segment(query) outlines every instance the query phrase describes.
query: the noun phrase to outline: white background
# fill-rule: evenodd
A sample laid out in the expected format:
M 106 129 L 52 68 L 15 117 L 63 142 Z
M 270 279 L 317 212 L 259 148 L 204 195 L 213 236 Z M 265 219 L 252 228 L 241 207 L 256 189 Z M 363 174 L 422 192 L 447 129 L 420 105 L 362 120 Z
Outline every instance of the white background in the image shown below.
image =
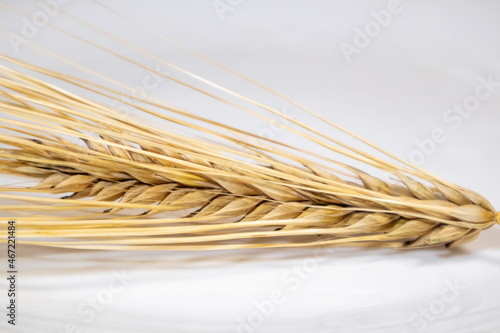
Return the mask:
M 313 249 L 254 250 L 198 253 L 81 251 L 23 246 L 18 250 L 19 274 L 18 327 L 9 327 L 2 313 L 0 324 L 1 332 L 73 332 L 107 332 L 500 332 L 500 226 L 496 226 L 482 234 L 474 243 L 453 250 L 439 249 L 413 251 L 336 249 L 319 262 Z M 356 31 L 375 22 L 372 11 L 379 13 L 389 7 L 389 1 L 276 1 L 253 0 L 231 1 L 106 1 L 109 6 L 176 41 L 291 98 L 344 127 L 402 157 L 424 156 L 421 166 L 439 176 L 485 195 L 496 207 L 500 207 L 500 86 L 456 127 L 444 118 L 448 109 L 474 95 L 482 77 L 500 81 L 500 4 L 495 1 L 401 1 L 388 23 L 348 60 L 341 50 L 342 42 L 355 46 Z M 92 2 L 73 0 L 59 7 L 171 62 L 265 102 L 325 131 L 331 130 L 286 103 L 162 42 Z M 132 86 L 140 85 L 146 72 L 43 25 L 27 40 Z M 149 94 L 217 119 L 224 119 L 255 133 L 267 133 L 268 122 L 235 117 L 232 110 L 165 81 Z M 0 38 L 0 53 L 82 77 L 91 77 L 24 44 L 16 45 L 4 33 Z M 59 12 L 49 22 L 113 49 L 152 67 L 158 62 L 133 53 L 78 25 Z M 109 294 L 109 284 L 117 273 L 128 275 L 127 285 L 93 316 L 77 309 L 86 309 L 88 298 Z M 0 29 L 22 35 L 24 22 L 21 15 L 0 6 Z M 417 143 L 428 140 L 437 127 L 447 136 L 426 155 Z M 43 9 L 37 4 L 29 1 L 2 1 L 25 11 L 29 20 Z M 294 144 L 302 144 L 282 131 L 273 131 L 272 138 Z M 269 307 L 272 293 L 281 293 L 284 301 Z M 1 279 L 1 305 L 6 300 L 5 279 Z M 450 294 L 449 285 L 457 283 L 461 289 Z M 232 9 L 221 12 L 215 8 L 222 3 Z M 2 263 L 6 265 L 5 250 L 1 250 Z M 296 270 L 305 271 L 300 278 Z

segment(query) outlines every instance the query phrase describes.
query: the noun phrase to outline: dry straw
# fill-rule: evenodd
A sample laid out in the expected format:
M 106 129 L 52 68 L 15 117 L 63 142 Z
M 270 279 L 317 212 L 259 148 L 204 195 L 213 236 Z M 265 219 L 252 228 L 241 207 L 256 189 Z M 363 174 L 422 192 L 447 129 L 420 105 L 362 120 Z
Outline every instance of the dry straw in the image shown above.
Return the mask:
M 320 156 L 308 151 L 308 147 L 292 147 L 186 111 L 150 97 L 137 97 L 124 101 L 129 107 L 177 127 L 175 131 L 128 117 L 104 104 L 71 92 L 84 90 L 108 99 L 122 100 L 123 93 L 109 86 L 128 87 L 29 43 L 36 49 L 109 82 L 106 86 L 52 71 L 2 55 L 0 57 L 9 66 L 0 66 L 0 105 L 1 125 L 0 172 L 7 175 L 28 177 L 37 183 L 32 186 L 4 186 L 0 188 L 1 211 L 9 212 L 4 220 L 14 219 L 17 223 L 17 237 L 20 242 L 48 246 L 88 249 L 181 250 L 208 250 L 277 247 L 333 246 L 376 246 L 398 248 L 420 248 L 439 245 L 454 246 L 474 240 L 481 232 L 500 222 L 500 216 L 488 201 L 478 194 L 448 182 L 403 161 L 267 88 L 261 87 L 363 143 L 365 150 L 353 147 L 262 104 L 179 68 L 84 22 L 78 21 L 147 57 L 171 67 L 224 94 L 286 119 L 290 126 L 281 125 L 315 145 L 328 148 L 332 155 L 355 161 L 356 168 L 329 156 Z M 261 114 L 176 78 L 166 75 L 72 34 L 76 38 L 143 68 L 193 89 L 193 94 L 204 94 L 234 107 L 235 111 L 268 119 Z M 394 181 L 389 183 L 360 170 L 359 165 L 393 175 Z M 66 84 L 64 90 L 37 77 L 41 75 Z M 384 160 L 369 153 L 368 149 L 384 154 Z M 195 130 L 200 136 L 188 135 Z M 155 31 L 145 30 L 162 38 Z

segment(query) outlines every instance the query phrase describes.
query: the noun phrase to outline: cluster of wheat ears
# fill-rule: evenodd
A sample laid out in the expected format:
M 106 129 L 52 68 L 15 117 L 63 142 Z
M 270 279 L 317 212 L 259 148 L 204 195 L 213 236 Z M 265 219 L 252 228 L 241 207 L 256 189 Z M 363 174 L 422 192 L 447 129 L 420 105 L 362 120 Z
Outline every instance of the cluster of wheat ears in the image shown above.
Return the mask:
M 80 22 L 146 57 L 166 65 L 217 91 L 262 110 L 275 117 L 284 117 L 289 125 L 280 125 L 313 144 L 329 149 L 331 156 L 315 154 L 306 147 L 295 147 L 256 135 L 169 104 L 162 100 L 147 96 L 123 99 L 127 86 L 28 42 L 29 46 L 108 82 L 105 86 L 73 76 L 53 71 L 3 55 L 0 78 L 0 144 L 0 174 L 28 177 L 37 181 L 33 186 L 0 186 L 1 211 L 10 213 L 2 220 L 16 220 L 18 242 L 48 246 L 86 249 L 183 250 L 209 250 L 278 247 L 343 246 L 374 246 L 398 248 L 420 248 L 439 245 L 453 246 L 472 241 L 482 231 L 500 222 L 500 215 L 485 198 L 471 191 L 443 180 L 390 154 L 287 98 L 237 73 L 230 72 L 274 94 L 363 144 L 366 149 L 356 148 L 263 104 L 200 77 L 73 17 Z M 193 94 L 203 94 L 233 107 L 235 111 L 269 119 L 263 115 L 220 96 L 155 70 L 76 35 L 60 30 L 85 43 L 192 89 Z M 112 100 L 120 100 L 134 110 L 175 126 L 176 130 L 169 130 L 121 113 L 105 103 L 99 103 L 74 92 L 70 87 Z M 393 181 L 388 182 L 343 162 L 334 156 L 345 157 L 367 167 L 392 174 Z M 60 81 L 70 88 L 63 89 L 38 76 Z M 6 241 L 7 223 L 2 223 L 2 241 Z M 171 42 L 143 26 L 144 32 Z M 368 149 L 386 157 L 380 158 L 368 153 Z M 223 70 L 230 70 L 211 62 Z

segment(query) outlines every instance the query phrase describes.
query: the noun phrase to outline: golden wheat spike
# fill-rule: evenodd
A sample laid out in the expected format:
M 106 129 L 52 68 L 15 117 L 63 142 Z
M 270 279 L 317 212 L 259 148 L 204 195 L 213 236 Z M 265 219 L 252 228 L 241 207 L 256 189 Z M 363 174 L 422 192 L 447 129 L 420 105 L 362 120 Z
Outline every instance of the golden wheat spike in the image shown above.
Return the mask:
M 31 47 L 107 81 L 110 86 L 105 86 L 22 62 L 4 55 L 0 58 L 13 66 L 0 66 L 0 107 L 2 132 L 0 136 L 0 173 L 29 178 L 36 184 L 26 187 L 0 186 L 1 209 L 14 215 L 5 217 L 17 221 L 19 242 L 48 246 L 88 249 L 187 250 L 209 250 L 269 247 L 342 246 L 379 246 L 397 248 L 418 248 L 441 245 L 456 246 L 473 240 L 483 231 L 500 222 L 500 215 L 485 198 L 473 192 L 450 183 L 403 161 L 294 102 L 285 98 L 290 103 L 384 154 L 385 160 L 349 145 L 261 103 L 186 71 L 84 22 L 77 20 L 123 45 L 172 68 L 216 90 L 287 120 L 296 127 L 284 125 L 282 127 L 330 151 L 332 156 L 320 156 L 309 151 L 308 147 L 295 147 L 256 135 L 192 113 L 151 97 L 133 97 L 123 103 L 161 121 L 201 134 L 199 138 L 127 117 L 107 106 L 14 69 L 15 65 L 109 99 L 119 100 L 124 95 L 111 86 L 128 87 L 30 43 Z M 130 63 L 154 72 L 211 98 L 235 107 L 235 111 L 271 120 L 257 112 L 193 85 L 159 72 L 80 37 L 57 29 Z M 360 169 L 359 164 L 392 175 L 393 182 L 387 182 Z M 336 156 L 356 162 L 356 167 L 348 164 Z M 261 85 L 257 85 L 280 97 L 284 97 Z M 231 71 L 251 83 L 257 83 Z

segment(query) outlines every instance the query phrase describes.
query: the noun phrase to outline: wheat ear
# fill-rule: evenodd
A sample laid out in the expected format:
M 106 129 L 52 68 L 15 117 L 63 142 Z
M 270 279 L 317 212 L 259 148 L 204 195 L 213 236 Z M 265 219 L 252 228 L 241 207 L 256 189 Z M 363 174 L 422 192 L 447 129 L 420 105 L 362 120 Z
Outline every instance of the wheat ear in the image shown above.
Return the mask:
M 209 250 L 272 247 L 338 246 L 378 246 L 398 248 L 419 248 L 439 245 L 456 246 L 473 240 L 483 231 L 500 222 L 500 215 L 485 198 L 471 191 L 450 183 L 404 161 L 402 166 L 394 162 L 394 156 L 322 118 L 326 122 L 385 154 L 387 160 L 346 144 L 291 118 L 286 119 L 299 127 L 282 126 L 314 144 L 329 149 L 331 153 L 392 175 L 393 181 L 388 182 L 339 160 L 311 153 L 306 149 L 263 138 L 216 121 L 202 117 L 152 98 L 134 98 L 125 103 L 141 112 L 184 129 L 202 134 L 208 139 L 202 139 L 149 124 L 123 115 L 112 108 L 2 65 L 0 103 L 4 133 L 0 134 L 1 173 L 31 178 L 37 184 L 26 187 L 4 186 L 0 188 L 3 211 L 16 213 L 4 218 L 17 220 L 19 240 L 23 243 L 50 246 L 87 249 L 188 250 Z M 117 90 L 29 64 L 1 55 L 2 60 L 107 98 L 119 99 L 122 94 Z M 274 109 L 198 77 L 200 81 L 279 116 Z M 175 81 L 225 103 L 231 102 L 181 81 Z M 238 110 L 263 118 L 268 118 L 239 105 Z

